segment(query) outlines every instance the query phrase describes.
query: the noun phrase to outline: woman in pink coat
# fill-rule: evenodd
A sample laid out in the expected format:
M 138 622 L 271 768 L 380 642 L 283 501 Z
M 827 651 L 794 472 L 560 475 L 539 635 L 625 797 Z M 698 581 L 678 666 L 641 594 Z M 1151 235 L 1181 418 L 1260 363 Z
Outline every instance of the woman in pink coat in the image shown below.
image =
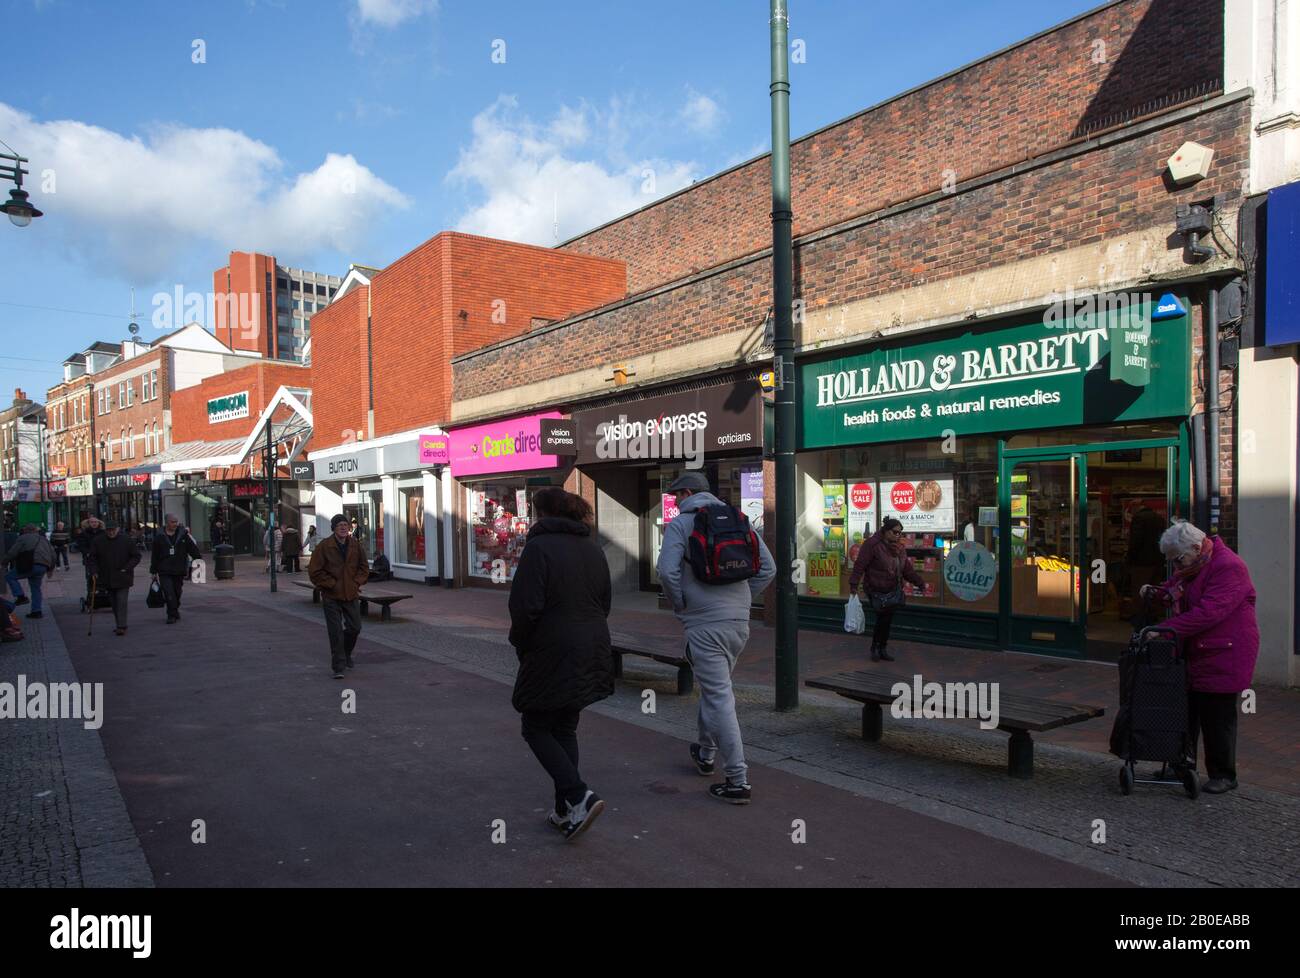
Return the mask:
M 1255 614 L 1256 594 L 1246 565 L 1220 538 L 1208 536 L 1192 524 L 1178 520 L 1160 538 L 1160 551 L 1173 563 L 1174 575 L 1163 585 L 1177 614 L 1161 624 L 1177 633 L 1187 659 L 1190 683 L 1189 724 L 1194 759 L 1198 733 L 1204 736 L 1206 770 L 1209 777 L 1202 790 L 1216 795 L 1236 788 L 1236 740 L 1240 693 L 1250 685 L 1259 649 L 1259 633 Z M 1144 595 L 1150 592 L 1150 584 L 1142 589 Z

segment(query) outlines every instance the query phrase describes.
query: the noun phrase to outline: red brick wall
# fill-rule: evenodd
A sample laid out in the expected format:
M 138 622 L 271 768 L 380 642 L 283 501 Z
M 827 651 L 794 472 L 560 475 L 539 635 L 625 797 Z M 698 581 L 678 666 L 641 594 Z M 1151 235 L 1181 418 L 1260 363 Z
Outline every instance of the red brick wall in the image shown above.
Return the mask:
M 275 257 L 254 253 L 230 252 L 228 266 L 215 270 L 213 278 L 213 291 L 216 296 L 234 295 L 233 306 L 220 301 L 214 304 L 214 334 L 233 349 L 257 352 L 273 359 L 276 334 L 273 319 L 268 330 L 266 309 L 267 303 L 266 275 L 270 273 L 272 291 L 275 287 Z M 274 307 L 274 291 L 270 296 Z
M 333 446 L 365 436 L 367 428 L 367 374 L 366 337 L 368 288 L 360 285 L 313 316 L 311 383 L 313 394 L 313 450 Z
M 1120 121 L 1170 106 L 1221 86 L 1223 47 L 1223 0 L 1131 0 L 1108 8 L 792 144 L 792 205 L 797 236 L 942 189 L 948 170 L 959 183 L 1050 151 Z M 764 157 L 572 241 L 563 250 L 626 260 L 631 294 L 770 247 L 770 158 Z M 800 98 L 796 73 L 792 98 Z
M 90 410 L 95 414 L 98 391 L 107 389 L 112 400 L 109 413 L 94 416 L 97 439 L 107 436 L 113 440 L 112 457 L 105 466 L 108 471 L 124 470 L 149 464 L 156 453 L 173 443 L 166 419 L 170 408 L 172 376 L 172 351 L 164 347 L 155 352 L 135 357 L 95 374 L 93 378 L 96 393 L 92 395 Z M 158 397 L 147 401 L 143 399 L 142 385 L 145 376 L 155 368 L 158 372 Z M 132 388 L 132 402 L 129 407 L 118 408 L 119 385 L 129 383 Z M 158 426 L 162 445 L 152 450 L 145 437 L 146 426 Z M 134 447 L 133 453 L 123 454 L 122 429 L 127 429 L 127 437 Z
M 626 267 L 620 262 L 567 254 L 548 249 L 444 231 L 374 275 L 371 285 L 376 437 L 449 420 L 450 412 L 452 355 L 526 331 L 534 318 L 557 319 L 625 297 Z M 333 419 L 335 390 L 314 384 L 316 427 L 313 450 L 345 441 Z M 357 363 L 359 421 L 350 426 L 365 432 L 367 395 L 365 313 L 360 312 L 360 331 L 351 352 Z M 317 323 L 313 318 L 313 377 L 321 378 L 323 362 Z M 329 340 L 325 356 L 336 356 Z
M 46 399 L 50 450 L 46 461 L 49 466 L 67 466 L 69 477 L 93 473 L 96 457 L 93 452 L 86 450 L 94 444 L 91 419 L 94 409 L 94 393 L 84 390 L 90 378 L 81 377 L 48 389 Z M 84 403 L 86 410 L 85 414 L 74 414 L 73 401 Z M 59 405 L 63 405 L 60 424 Z M 74 418 L 85 418 L 79 422 Z
M 811 315 L 822 305 L 849 302 L 929 282 L 935 282 L 1161 224 L 1172 229 L 1175 203 L 1225 193 L 1230 207 L 1239 202 L 1246 170 L 1249 103 L 1241 100 L 1198 117 L 929 204 L 809 242 L 795 242 L 795 295 L 805 297 Z M 479 397 L 506 386 L 527 384 L 585 368 L 601 367 L 744 327 L 760 328 L 770 302 L 771 264 L 767 256 L 483 352 L 453 364 L 457 400 Z M 1187 138 L 1216 147 L 1212 174 L 1198 185 L 1169 192 L 1160 177 L 1165 160 Z
M 171 402 L 173 441 L 177 443 L 196 440 L 217 441 L 247 437 L 258 417 L 280 386 L 310 387 L 311 377 L 310 368 L 287 363 L 267 362 L 254 364 L 208 378 L 197 385 L 174 393 Z M 215 424 L 208 424 L 207 406 L 208 400 L 247 390 L 249 397 L 249 417 Z

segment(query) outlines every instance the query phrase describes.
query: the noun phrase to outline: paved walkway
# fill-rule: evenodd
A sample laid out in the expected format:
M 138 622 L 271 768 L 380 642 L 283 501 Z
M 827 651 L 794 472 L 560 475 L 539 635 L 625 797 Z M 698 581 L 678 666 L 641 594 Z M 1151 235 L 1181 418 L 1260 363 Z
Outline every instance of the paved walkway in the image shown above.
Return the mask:
M 87 730 L 80 720 L 22 719 L 0 719 L 0 887 L 151 886 L 152 878 L 97 730 Z M 0 682 L 16 686 L 21 674 L 28 684 L 78 683 L 59 625 L 48 611 L 42 620 L 25 619 L 26 605 L 18 611 L 26 638 L 23 642 L 0 645 Z M 46 584 L 46 594 L 57 600 L 65 591 L 62 574 Z M 84 620 L 73 611 L 63 615 L 65 630 L 82 631 Z

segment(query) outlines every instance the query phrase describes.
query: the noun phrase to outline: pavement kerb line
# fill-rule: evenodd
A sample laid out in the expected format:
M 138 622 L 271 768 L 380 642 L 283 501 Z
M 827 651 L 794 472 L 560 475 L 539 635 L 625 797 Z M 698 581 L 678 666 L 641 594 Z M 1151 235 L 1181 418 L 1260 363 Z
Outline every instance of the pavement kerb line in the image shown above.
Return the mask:
M 114 771 L 107 757 L 99 730 L 85 728 L 81 719 L 55 720 L 73 833 L 80 866 L 81 884 L 86 887 L 154 887 L 154 878 L 142 846 L 132 823 Z M 61 633 L 54 608 L 47 604 L 46 617 L 26 624 L 39 630 L 49 682 L 80 682 Z M 111 709 L 107 688 L 101 709 Z
M 822 766 L 784 751 L 763 746 L 772 737 L 747 733 L 746 750 L 749 760 L 848 791 L 859 796 L 894 805 L 959 826 L 1143 886 L 1217 886 L 1216 880 L 1172 870 L 1124 851 L 1093 848 L 1071 838 L 989 815 L 942 799 Z M 653 719 L 643 716 L 637 706 L 640 697 L 629 692 L 634 684 L 624 681 L 614 697 L 588 708 L 609 718 L 636 725 L 687 742 L 694 740 L 693 723 L 677 722 L 661 715 Z M 513 672 L 487 667 L 471 659 L 448 656 L 383 634 L 382 629 L 390 626 L 376 624 L 362 632 L 366 640 L 440 664 L 507 684 L 513 683 Z M 1041 743 L 1037 745 L 1040 764 L 1054 760 L 1087 765 L 1110 764 L 1113 760 L 1104 755 L 1064 745 Z M 290 606 L 268 595 L 240 593 L 236 597 L 317 624 L 321 620 L 311 605 Z M 503 636 L 491 633 L 475 634 L 467 626 L 456 626 L 448 631 L 461 639 L 496 646 L 508 645 Z M 805 706 L 834 711 L 847 719 L 857 717 L 858 707 L 848 704 L 831 706 L 824 697 L 810 697 Z M 646 680 L 671 686 L 670 667 L 662 674 L 645 671 Z M 988 741 L 987 735 L 971 731 L 962 738 L 981 745 Z M 765 686 L 737 687 L 738 698 L 745 691 L 771 694 Z M 435 628 L 428 622 L 409 618 L 399 624 Z M 923 721 L 892 721 L 904 730 L 909 722 L 924 730 Z M 1280 795 L 1277 801 L 1285 805 L 1295 801 Z M 640 675 L 640 662 L 630 678 Z M 957 728 L 944 733 L 962 735 Z M 678 699 L 669 693 L 667 703 Z M 1251 790 L 1269 795 L 1263 788 Z

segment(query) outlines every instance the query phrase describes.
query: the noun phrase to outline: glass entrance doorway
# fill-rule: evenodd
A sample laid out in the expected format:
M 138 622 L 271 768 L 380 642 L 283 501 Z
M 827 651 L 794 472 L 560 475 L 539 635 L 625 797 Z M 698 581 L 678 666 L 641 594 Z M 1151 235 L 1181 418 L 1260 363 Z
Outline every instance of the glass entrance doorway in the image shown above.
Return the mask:
M 1005 451 L 1001 467 L 1002 500 L 1000 534 L 1007 534 L 1012 544 L 1001 554 L 1002 570 L 1010 584 L 1005 598 L 1006 648 L 1115 662 L 1127 644 L 1134 622 L 1141 613 L 1138 594 L 1142 585 L 1163 581 L 1167 569 L 1157 543 L 1177 507 L 1177 442 L 1162 440 Z

